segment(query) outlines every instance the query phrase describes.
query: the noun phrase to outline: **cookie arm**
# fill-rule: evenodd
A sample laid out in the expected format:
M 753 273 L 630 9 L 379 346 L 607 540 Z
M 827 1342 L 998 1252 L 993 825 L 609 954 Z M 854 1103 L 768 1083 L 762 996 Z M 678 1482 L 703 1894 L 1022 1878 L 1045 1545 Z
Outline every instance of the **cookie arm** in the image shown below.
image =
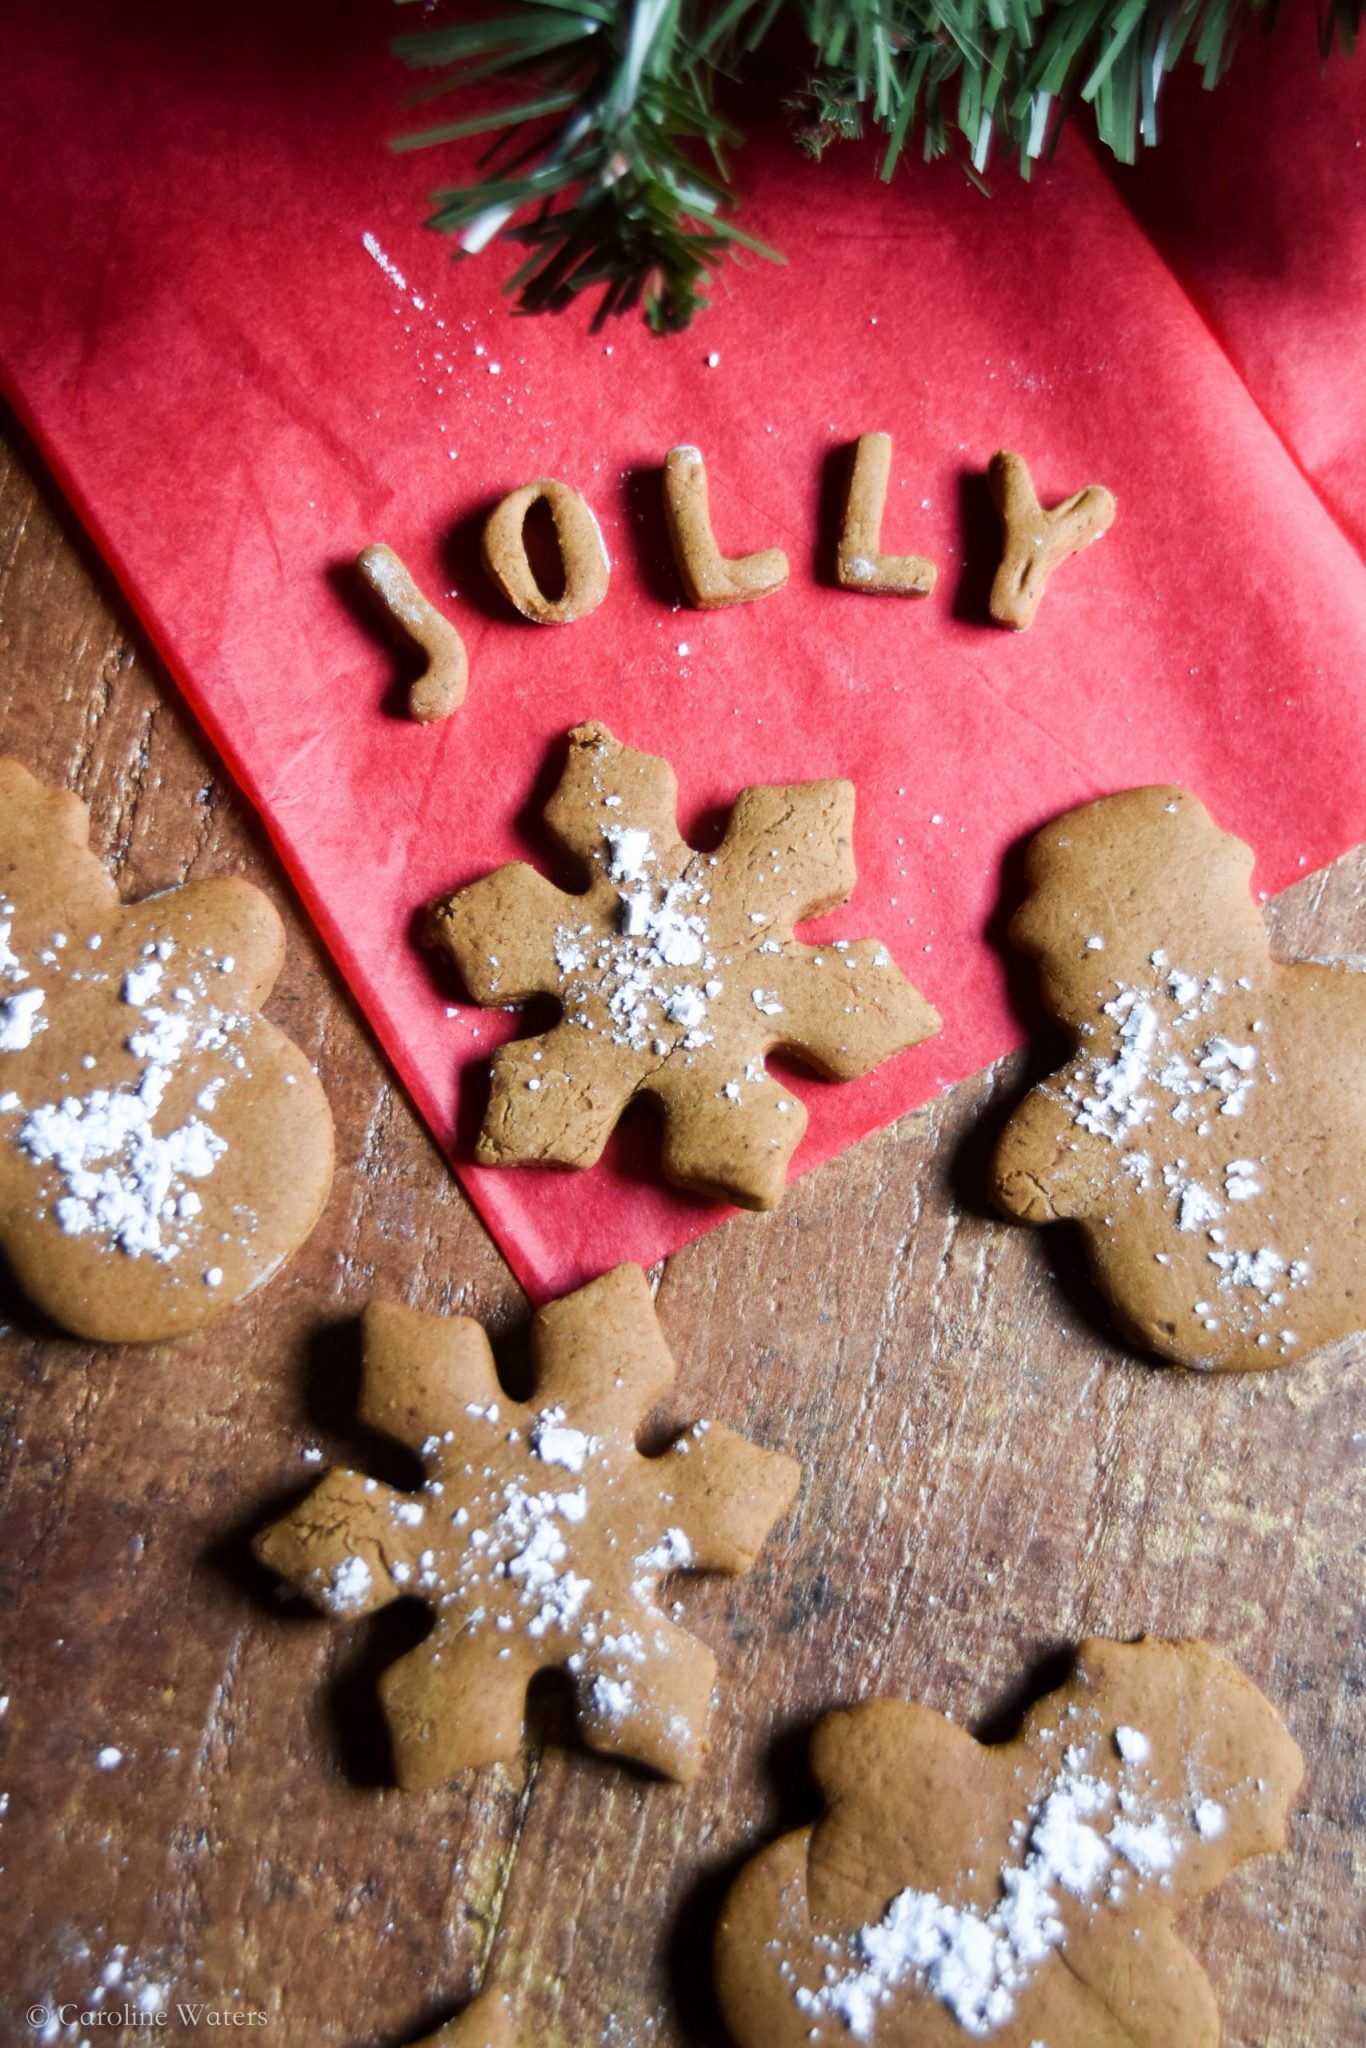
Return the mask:
M 390 1558 L 400 1552 L 387 1506 L 403 1498 L 393 1490 L 348 1470 L 334 1469 L 293 1510 L 265 1528 L 252 1541 L 255 1557 L 335 1619 L 353 1619 L 374 1612 L 397 1598 L 400 1590 L 390 1572 Z
M 1005 1213 L 1027 1223 L 1042 1224 L 1088 1213 L 1097 1186 L 1097 1146 L 1107 1143 L 1078 1126 L 1069 1105 L 1058 1095 L 1056 1080 L 1035 1086 L 1012 1114 L 997 1143 L 989 1173 L 992 1198 Z
M 559 987 L 553 948 L 558 928 L 576 923 L 576 899 L 560 890 L 527 864 L 514 862 L 431 904 L 427 917 L 427 942 L 451 956 L 473 1000 L 484 1005 L 514 1005 Z
M 73 793 L 41 785 L 19 761 L 0 757 L 0 864 L 5 876 L 5 889 L 22 916 L 30 900 L 44 904 L 43 939 L 59 923 L 99 930 L 119 905 L 116 885 L 88 844 L 89 814 L 86 805 Z
M 648 1283 L 640 1267 L 624 1264 L 570 1295 L 546 1305 L 538 1313 L 531 1329 L 538 1405 L 563 1404 L 577 1426 L 592 1435 L 632 1445 L 640 1421 L 674 1379 L 676 1367 L 660 1329 Z
M 632 827 L 649 831 L 656 859 L 677 847 L 677 782 L 671 765 L 663 759 L 626 747 L 600 722 L 590 721 L 572 729 L 568 737 L 568 752 L 562 776 L 544 812 L 546 824 L 561 844 L 598 871 L 606 864 L 608 828 Z
M 807 1111 L 798 1097 L 767 1076 L 755 1081 L 739 1077 L 731 1067 L 713 1060 L 678 1072 L 666 1064 L 644 1084 L 663 1104 L 666 1118 L 662 1158 L 663 1173 L 675 1184 L 755 1211 L 776 1209 L 784 1195 L 789 1162 L 807 1126 Z
M 879 941 L 868 940 L 816 948 L 791 941 L 781 954 L 751 958 L 757 991 L 780 1007 L 771 1014 L 755 1002 L 755 1024 L 763 1028 L 762 1049 L 787 1051 L 826 1078 L 848 1080 L 860 1077 L 886 1059 L 935 1035 L 943 1026 L 939 1014 L 908 981 Z
M 522 1740 L 527 1682 L 535 1666 L 525 1661 L 525 1645 L 512 1635 L 495 1643 L 485 1634 L 461 1634 L 438 1626 L 432 1635 L 383 1673 L 379 1688 L 390 1733 L 398 1783 L 406 1790 L 424 1790 L 447 1782 L 468 1768 L 515 1758 Z
M 495 1052 L 491 1065 L 490 1097 L 475 1149 L 478 1163 L 488 1166 L 539 1164 L 581 1168 L 595 1164 L 636 1088 L 628 1057 L 618 1048 L 574 1027 L 561 1025 L 537 1038 L 507 1043 Z
M 176 947 L 166 962 L 157 1000 L 193 974 L 203 979 L 211 1000 L 225 1011 L 254 1011 L 268 997 L 283 964 L 285 945 L 283 921 L 271 900 L 241 877 L 216 877 L 184 885 L 124 907 L 119 914 L 121 934 L 133 948 L 168 938 Z
M 1056 1717 L 1060 1704 L 1073 1690 L 1085 1710 L 1144 1731 L 1151 1742 L 1143 1773 L 1151 1796 L 1174 1812 L 1189 1814 L 1197 1798 L 1211 1798 L 1223 1809 L 1218 1828 L 1205 1836 L 1190 1828 L 1164 1894 L 1169 1906 L 1203 1896 L 1251 1856 L 1279 1851 L 1285 1844 L 1288 1813 L 1303 1774 L 1303 1758 L 1272 1704 L 1244 1674 L 1207 1644 L 1145 1638 L 1133 1644 L 1090 1638 L 1079 1646 L 1073 1678 L 1065 1689 L 1032 1709 L 1029 1719 Z
M 875 1699 L 823 1718 L 810 1742 L 811 1767 L 829 1809 L 814 1831 L 808 1883 L 812 1914 L 852 1926 L 879 1919 L 892 1892 L 908 1884 L 935 1891 L 958 1882 L 967 1846 L 991 1859 L 1007 1850 L 1003 1785 L 1010 1782 L 1010 1753 L 981 1746 L 961 1728 L 921 1705 L 889 1699 Z M 983 1842 L 984 1819 L 997 1815 L 993 1837 Z
M 706 1756 L 705 1730 L 710 1716 L 717 1663 L 709 1650 L 651 1609 L 642 1625 L 650 1646 L 647 1662 L 638 1663 L 591 1654 L 576 1681 L 580 1724 L 586 1742 L 601 1752 L 622 1756 L 677 1782 L 686 1783 L 695 1778 Z
M 362 1316 L 364 1376 L 360 1411 L 363 1421 L 417 1451 L 428 1438 L 464 1427 L 467 1404 L 484 1405 L 502 1396 L 494 1360 L 483 1326 L 468 1318 L 423 1314 L 398 1303 L 372 1302 Z
M 693 1550 L 688 1569 L 737 1573 L 748 1572 L 775 1523 L 790 1507 L 800 1484 L 801 1469 L 796 1460 L 749 1442 L 721 1424 L 700 1424 L 665 1455 L 670 1466 L 667 1483 L 674 1499 L 670 1512 L 687 1534 Z
M 802 1955 L 813 1934 L 806 1885 L 812 1829 L 807 1828 L 784 1835 L 744 1863 L 727 1892 L 717 1927 L 714 1954 L 715 1985 L 727 2032 L 740 2048 L 809 2048 L 813 2023 L 794 2001 L 790 1957 Z
M 726 834 L 711 870 L 711 925 L 719 943 L 732 944 L 754 936 L 753 914 L 772 913 L 774 937 L 789 939 L 793 924 L 838 907 L 848 899 L 856 880 L 852 846 L 855 798 L 853 784 L 843 779 L 791 785 L 756 786 L 743 790 L 736 800 Z
M 1149 1900 L 1126 1915 L 1100 1914 L 1091 1922 L 1081 1917 L 1068 1931 L 1065 1954 L 1066 1969 L 1050 1971 L 1046 1980 L 1046 2020 L 1041 2007 L 1029 2010 L 1050 2038 L 1112 2041 L 1133 2048 L 1217 2048 L 1221 2029 L 1217 2003 L 1205 1972 L 1177 1936 L 1157 1900 Z

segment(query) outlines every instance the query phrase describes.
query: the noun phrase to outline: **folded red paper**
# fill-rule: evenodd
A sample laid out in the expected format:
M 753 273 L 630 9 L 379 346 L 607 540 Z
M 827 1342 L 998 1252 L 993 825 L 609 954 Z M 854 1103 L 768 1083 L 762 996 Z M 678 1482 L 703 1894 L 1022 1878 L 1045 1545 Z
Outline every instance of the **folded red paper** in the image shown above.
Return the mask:
M 592 338 L 581 319 L 518 321 L 495 301 L 497 256 L 451 267 L 449 245 L 421 229 L 425 189 L 450 167 L 385 153 L 399 94 L 376 9 L 210 10 L 78 0 L 57 37 L 40 5 L 10 8 L 0 207 L 0 354 L 8 387 L 232 772 L 255 805 L 406 1084 L 520 1277 L 542 1297 L 629 1258 L 648 1264 L 727 1213 L 655 1184 L 650 1130 L 627 1133 L 588 1176 L 470 1167 L 492 1042 L 519 1027 L 476 1010 L 413 938 L 421 904 L 510 857 L 555 864 L 537 823 L 566 729 L 588 717 L 679 767 L 684 832 L 707 836 L 742 785 L 840 775 L 856 783 L 857 893 L 818 930 L 877 935 L 946 1019 L 944 1034 L 852 1084 L 797 1079 L 811 1120 L 796 1166 L 813 1166 L 1004 1051 L 1019 1035 L 996 931 L 1011 847 L 1052 812 L 1136 781 L 1183 781 L 1260 851 L 1259 885 L 1276 889 L 1366 834 L 1366 576 L 1337 499 L 1312 487 L 1280 433 L 1093 154 L 1075 137 L 1035 188 L 1004 172 L 989 203 L 946 164 L 882 185 L 856 148 L 810 167 L 775 138 L 743 164 L 747 226 L 785 251 L 786 268 L 723 274 L 704 326 L 663 342 L 625 321 Z M 536 628 L 499 609 L 477 566 L 478 519 L 506 489 L 540 475 L 573 483 L 598 512 L 614 564 L 607 601 L 578 625 Z M 1113 531 L 1057 573 L 1031 632 L 1013 637 L 983 624 L 997 534 L 981 476 L 1000 445 L 1025 452 L 1045 503 L 1099 481 L 1120 501 Z M 353 596 L 346 567 L 366 542 L 389 542 L 459 625 L 470 655 L 469 698 L 444 725 L 408 722 L 391 650 Z M 710 614 L 684 610 L 661 528 L 660 463 L 678 440 L 705 450 L 717 539 L 727 554 L 779 544 L 793 565 L 788 589 L 762 603 Z M 912 601 L 840 591 L 832 562 L 846 444 L 875 428 L 896 439 L 881 545 L 938 561 L 935 595 Z M 1327 122 L 1304 133 L 1306 207 L 1331 204 L 1336 137 Z M 1289 347 L 1294 304 L 1275 316 Z
M 1117 173 L 1117 187 L 1174 269 L 1254 399 L 1359 550 L 1366 551 L 1366 382 L 1360 374 L 1360 340 L 1366 285 L 1366 63 L 1339 55 L 1322 64 L 1312 9 L 1299 0 L 1281 11 L 1276 33 L 1247 36 L 1230 89 L 1205 95 L 1193 69 L 1175 74 L 1163 112 L 1164 147 L 1146 155 L 1134 170 Z

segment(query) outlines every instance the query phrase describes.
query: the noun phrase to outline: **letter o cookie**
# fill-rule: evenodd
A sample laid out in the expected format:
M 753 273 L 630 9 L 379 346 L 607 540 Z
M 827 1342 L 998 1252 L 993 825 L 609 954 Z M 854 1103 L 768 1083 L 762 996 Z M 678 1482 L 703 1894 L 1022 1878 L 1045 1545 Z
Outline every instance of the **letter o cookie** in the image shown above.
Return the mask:
M 491 579 L 519 613 L 536 623 L 571 623 L 597 609 L 607 594 L 611 567 L 597 519 L 579 492 L 558 480 L 543 478 L 525 484 L 508 494 L 487 519 L 482 538 L 482 560 Z M 564 569 L 564 593 L 555 601 L 547 597 L 538 583 L 527 552 L 524 530 L 526 519 L 533 506 L 542 501 L 549 505 Z

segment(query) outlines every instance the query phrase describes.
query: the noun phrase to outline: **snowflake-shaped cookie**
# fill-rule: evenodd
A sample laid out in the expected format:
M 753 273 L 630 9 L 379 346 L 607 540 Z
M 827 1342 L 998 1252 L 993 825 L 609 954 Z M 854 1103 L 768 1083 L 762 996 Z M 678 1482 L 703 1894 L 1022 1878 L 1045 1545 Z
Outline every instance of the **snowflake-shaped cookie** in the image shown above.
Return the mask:
M 239 877 L 197 881 L 127 905 L 87 843 L 88 813 L 75 796 L 41 787 L 17 762 L 0 760 L 0 1243 L 29 1295 L 68 1328 L 99 1341 L 141 1341 L 190 1331 L 264 1281 L 308 1235 L 326 1199 L 333 1168 L 332 1121 L 320 1084 L 301 1052 L 259 1014 L 283 962 L 284 929 L 269 899 Z
M 509 864 L 432 906 L 431 940 L 450 952 L 476 1002 L 511 1006 L 545 994 L 559 1001 L 562 1019 L 550 1032 L 499 1048 L 477 1156 L 482 1164 L 593 1165 L 631 1097 L 644 1092 L 661 1102 L 665 1116 L 663 1168 L 670 1181 L 756 1209 L 776 1208 L 807 1117 L 802 1103 L 766 1073 L 765 1055 L 781 1050 L 827 1078 L 849 1080 L 938 1031 L 940 1021 L 876 940 L 805 945 L 793 937 L 794 924 L 837 908 L 853 890 L 853 787 L 843 780 L 746 789 L 737 798 L 724 840 L 713 854 L 693 851 L 677 835 L 675 778 L 667 762 L 623 747 L 598 723 L 570 733 L 568 763 L 545 817 L 557 840 L 584 863 L 591 879 L 584 895 L 567 894 L 526 864 Z
M 407 1495 L 356 1472 L 333 1469 L 307 1499 L 257 1538 L 257 1555 L 335 1618 L 360 1617 L 406 1594 L 425 1600 L 436 1613 L 433 1632 L 387 1673 L 381 1687 L 401 1785 L 424 1788 L 468 1767 L 511 1757 L 520 1744 L 527 1684 L 538 1669 L 561 1666 L 574 1680 L 582 1731 L 590 1744 L 684 1781 L 700 1768 L 716 1668 L 712 1654 L 673 1623 L 659 1602 L 660 1581 L 680 1570 L 744 1572 L 795 1492 L 800 1468 L 715 1424 L 699 1422 L 658 1458 L 638 1453 L 635 1430 L 675 1374 L 642 1272 L 627 1265 L 539 1311 L 532 1328 L 537 1393 L 526 1405 L 504 1395 L 483 1329 L 470 1319 L 428 1316 L 396 1306 L 373 1305 L 365 1312 L 365 1420 L 420 1451 L 427 1477 L 421 1493 Z
M 824 1821 L 784 1837 L 747 1864 L 727 1899 L 717 1942 L 717 1981 L 723 2012 L 738 2048 L 846 2048 L 851 2040 L 884 2048 L 965 2048 L 972 2040 L 1018 2048 L 1216 2048 L 1220 2025 L 1208 1979 L 1171 1927 L 1176 1910 L 1213 1888 L 1243 1859 L 1282 1847 L 1286 1816 L 1302 1770 L 1300 1755 L 1263 1695 L 1217 1654 L 1199 1642 L 1121 1644 L 1095 1639 L 1082 1644 L 1071 1679 L 1030 1709 L 1015 1740 L 989 1748 L 929 1709 L 880 1699 L 825 1718 L 813 1737 L 812 1767 L 830 1808 Z

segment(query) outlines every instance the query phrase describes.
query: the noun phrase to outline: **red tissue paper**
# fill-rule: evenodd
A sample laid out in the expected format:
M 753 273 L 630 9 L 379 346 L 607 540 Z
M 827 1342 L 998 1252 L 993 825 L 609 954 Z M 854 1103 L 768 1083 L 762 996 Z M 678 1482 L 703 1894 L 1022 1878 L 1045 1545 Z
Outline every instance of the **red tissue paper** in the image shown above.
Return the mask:
M 745 225 L 787 257 L 720 275 L 713 310 L 690 333 L 660 341 L 628 319 L 593 337 L 584 318 L 519 320 L 498 295 L 502 253 L 452 265 L 450 244 L 422 228 L 426 192 L 471 161 L 388 154 L 405 83 L 384 53 L 393 18 L 378 6 L 213 9 L 71 0 L 61 25 L 37 2 L 9 6 L 0 156 L 0 360 L 7 389 L 283 859 L 407 1087 L 521 1280 L 541 1298 L 627 1258 L 651 1263 L 728 1213 L 658 1184 L 656 1134 L 626 1130 L 590 1174 L 472 1167 L 490 1050 L 518 1021 L 476 1009 L 414 933 L 425 900 L 513 857 L 554 865 L 538 823 L 566 729 L 588 717 L 676 766 L 684 832 L 709 833 L 742 785 L 844 775 L 857 786 L 857 893 L 811 936 L 878 936 L 945 1018 L 944 1033 L 852 1085 L 797 1079 L 811 1118 L 796 1169 L 812 1167 L 999 1055 L 1021 1037 L 999 934 L 1019 839 L 1064 807 L 1145 780 L 1182 781 L 1259 851 L 1258 887 L 1276 890 L 1366 835 L 1366 461 L 1352 339 L 1366 308 L 1366 198 L 1357 151 L 1366 73 L 1344 59 L 1323 89 L 1311 54 L 1282 96 L 1259 60 L 1220 91 L 1216 126 L 1236 151 L 1273 132 L 1259 175 L 1208 186 L 1216 144 L 1203 103 L 1166 142 L 1161 172 L 1117 180 L 1077 133 L 1031 188 L 1003 166 L 989 201 L 946 163 L 877 183 L 868 151 L 850 147 L 811 167 L 776 136 L 741 159 Z M 480 518 L 509 487 L 548 474 L 578 487 L 599 514 L 614 566 L 607 601 L 577 625 L 535 628 L 502 610 L 476 563 Z M 1033 630 L 1015 637 L 984 623 L 997 532 L 981 479 L 998 445 L 1025 453 L 1045 502 L 1103 481 L 1121 507 L 1113 531 L 1055 578 Z M 348 565 L 375 539 L 390 543 L 465 635 L 472 679 L 463 709 L 431 729 L 404 718 L 399 665 L 354 593 Z M 659 466 L 678 440 L 705 451 L 719 543 L 732 554 L 777 543 L 793 563 L 783 594 L 720 614 L 684 609 L 662 537 Z M 848 443 L 877 428 L 896 439 L 883 546 L 936 559 L 939 587 L 927 601 L 844 593 L 832 585 L 833 534 Z M 1256 231 L 1264 206 L 1294 205 L 1294 235 Z M 1331 280 L 1305 253 L 1333 244 Z

